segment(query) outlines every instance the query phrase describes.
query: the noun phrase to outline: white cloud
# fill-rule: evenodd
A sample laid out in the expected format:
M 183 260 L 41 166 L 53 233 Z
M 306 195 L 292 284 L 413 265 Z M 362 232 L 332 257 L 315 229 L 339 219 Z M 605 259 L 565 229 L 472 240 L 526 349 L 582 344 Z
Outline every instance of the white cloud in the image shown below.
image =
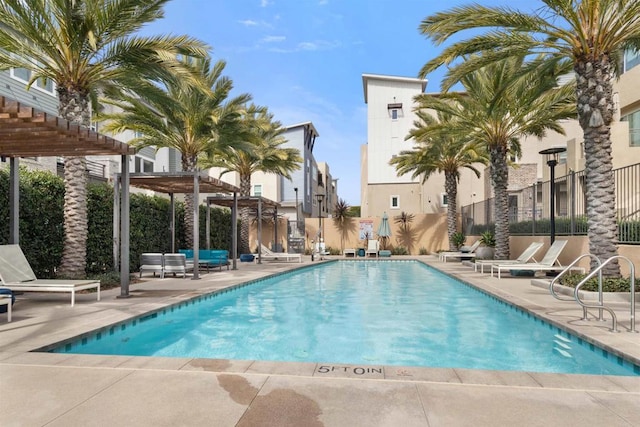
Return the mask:
M 274 3 L 268 0 L 261 0 L 260 6 L 262 7 L 266 7 Z
M 269 51 L 277 53 L 292 53 L 304 51 L 323 51 L 335 49 L 341 47 L 341 43 L 337 41 L 317 40 L 315 41 L 307 41 L 298 43 L 295 47 L 291 48 L 270 48 Z
M 245 20 L 242 20 L 237 22 L 239 23 L 246 26 L 257 26 L 258 24 L 257 22 L 249 19 Z
M 327 0 L 321 0 L 317 3 L 321 6 L 327 5 L 330 2 Z
M 261 41 L 261 42 L 266 43 L 274 43 L 281 42 L 286 40 L 286 37 L 284 36 L 265 36 Z

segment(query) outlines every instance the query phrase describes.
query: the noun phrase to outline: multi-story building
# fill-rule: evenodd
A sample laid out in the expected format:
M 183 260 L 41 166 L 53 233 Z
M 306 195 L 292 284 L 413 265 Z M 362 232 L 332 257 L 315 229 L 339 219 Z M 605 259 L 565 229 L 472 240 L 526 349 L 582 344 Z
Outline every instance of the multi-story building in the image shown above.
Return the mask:
M 36 80 L 28 91 L 26 86 L 31 76 L 30 71 L 25 69 L 11 69 L 7 71 L 0 71 L 0 95 L 52 115 L 58 115 L 58 100 L 54 82 L 48 80 Z M 181 169 L 180 160 L 180 155 L 176 150 L 164 148 L 159 150 L 150 147 L 139 150 L 135 155 L 130 157 L 130 172 L 174 172 Z M 111 178 L 114 173 L 120 172 L 120 156 L 87 156 L 87 167 L 90 180 L 97 181 L 105 181 Z M 21 158 L 21 163 L 28 167 L 41 170 L 46 170 L 63 175 L 63 158 L 46 157 Z M 109 135 L 120 141 L 126 143 L 135 137 L 134 133 L 129 130 L 116 135 Z M 98 123 L 94 123 L 91 127 L 96 131 L 101 132 Z M 106 110 L 115 108 L 106 104 Z M 0 159 L 0 162 L 6 163 L 6 159 Z
M 362 184 L 361 188 L 362 216 L 380 216 L 383 211 L 405 211 L 411 213 L 443 213 L 446 207 L 446 198 L 444 194 L 444 175 L 435 173 L 422 186 L 418 178 L 413 180 L 408 176 L 398 177 L 389 160 L 401 150 L 412 149 L 412 140 L 404 140 L 412 126 L 415 118 L 413 97 L 425 91 L 426 81 L 412 78 L 367 74 L 363 74 L 364 96 L 368 111 L 368 132 L 367 145 L 362 147 Z M 562 147 L 567 149 L 557 157 L 558 164 L 554 170 L 556 178 L 572 172 L 584 170 L 585 164 L 583 131 L 576 120 L 566 120 L 563 124 L 565 135 L 550 131 L 543 139 L 531 137 L 521 140 L 522 156 L 511 159 L 516 165 L 510 169 L 508 190 L 510 194 L 509 204 L 511 212 L 530 213 L 533 197 L 522 190 L 536 183 L 549 180 L 551 171 L 540 151 L 550 148 Z M 640 87 L 637 83 L 640 79 L 640 53 L 625 52 L 622 73 L 614 83 L 614 98 L 616 102 L 616 117 L 611 130 L 613 165 L 614 169 L 640 163 Z M 493 196 L 493 192 L 487 167 L 479 178 L 463 169 L 458 187 L 458 207 L 469 205 Z M 557 206 L 567 206 L 561 201 L 569 196 L 561 183 L 556 190 Z M 541 194 L 536 194 L 536 209 L 543 211 L 548 208 Z M 640 200 L 640 194 L 630 195 Z
M 414 96 L 424 93 L 427 85 L 427 80 L 386 75 L 362 74 L 364 97 L 367 108 L 367 144 L 361 148 L 361 213 L 362 217 L 380 217 L 385 211 L 392 217 L 404 212 L 412 214 L 442 213 L 446 212 L 447 202 L 444 187 L 444 174 L 436 173 L 430 176 L 425 183 L 421 184 L 422 177 L 412 178 L 410 173 L 399 177 L 395 167 L 389 164 L 390 160 L 404 150 L 411 150 L 414 146 L 414 139 L 406 139 L 416 120 Z M 462 170 L 459 188 L 459 203 L 470 202 L 481 199 L 484 195 L 484 183 L 470 171 Z

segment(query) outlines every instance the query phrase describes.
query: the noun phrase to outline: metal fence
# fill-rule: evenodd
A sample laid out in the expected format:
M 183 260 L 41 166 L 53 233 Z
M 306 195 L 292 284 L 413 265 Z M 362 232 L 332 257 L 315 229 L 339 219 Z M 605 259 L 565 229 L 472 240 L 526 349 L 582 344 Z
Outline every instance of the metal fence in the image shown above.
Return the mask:
M 548 235 L 550 231 L 550 202 L 551 181 L 546 181 L 509 193 L 509 222 L 511 235 Z M 555 179 L 554 191 L 555 195 L 555 229 L 556 235 L 574 236 L 587 234 L 585 171 L 579 171 Z M 632 244 L 640 244 L 640 163 L 614 170 L 615 186 L 611 191 L 615 191 L 618 225 L 619 243 Z M 462 230 L 465 235 L 477 235 L 488 229 L 493 229 L 495 220 L 494 201 L 493 198 L 462 207 Z

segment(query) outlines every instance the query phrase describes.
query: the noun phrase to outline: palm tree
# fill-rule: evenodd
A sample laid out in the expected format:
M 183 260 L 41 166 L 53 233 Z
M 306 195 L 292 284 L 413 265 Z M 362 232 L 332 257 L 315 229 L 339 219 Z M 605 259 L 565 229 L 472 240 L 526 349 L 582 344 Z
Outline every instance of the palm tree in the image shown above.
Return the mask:
M 207 159 L 202 163 L 206 167 L 218 167 L 222 168 L 221 176 L 230 172 L 239 173 L 241 196 L 251 196 L 251 175 L 257 171 L 279 175 L 291 180 L 291 172 L 300 169 L 303 160 L 298 149 L 282 147 L 288 142 L 282 135 L 285 130 L 281 123 L 273 120 L 273 114 L 269 113 L 268 108 L 252 105 L 246 109 L 242 122 L 244 131 L 229 137 L 234 138 L 250 146 L 227 147 L 223 149 L 215 148 L 209 152 Z M 240 251 L 246 253 L 250 253 L 249 242 L 249 222 L 250 209 L 244 208 L 241 213 Z
M 212 65 L 209 57 L 200 59 L 185 58 L 182 63 L 193 70 L 202 81 L 184 79 L 180 74 L 170 75 L 163 79 L 164 87 L 148 84 L 138 88 L 138 95 L 123 96 L 121 101 L 104 101 L 115 106 L 122 111 L 99 115 L 99 119 L 107 121 L 103 127 L 105 131 L 121 132 L 125 130 L 132 130 L 141 136 L 129 142 L 136 147 L 172 148 L 181 153 L 182 170 L 188 172 L 196 172 L 200 161 L 208 151 L 215 149 L 226 150 L 236 139 L 229 136 L 240 130 L 240 117 L 245 104 L 251 97 L 245 94 L 229 99 L 229 95 L 233 87 L 232 80 L 222 75 L 226 64 L 223 60 Z M 185 213 L 193 212 L 193 194 L 186 194 L 185 199 Z M 193 216 L 185 214 L 185 225 L 187 230 L 193 230 Z M 193 237 L 191 233 L 186 234 L 186 244 L 193 245 Z
M 566 85 L 557 87 L 557 76 L 564 71 L 565 64 L 552 64 L 538 58 L 528 63 L 522 58 L 510 58 L 477 70 L 462 77 L 460 81 L 464 89 L 464 93 L 446 92 L 437 97 L 426 95 L 418 97 L 422 108 L 429 108 L 455 117 L 457 131 L 484 145 L 490 159 L 490 173 L 494 194 L 496 247 L 495 259 L 509 259 L 508 191 L 509 157 L 520 153 L 519 138 L 530 135 L 542 138 L 548 129 L 563 134 L 560 121 L 575 116 L 575 107 L 572 100 L 572 88 Z
M 29 86 L 39 79 L 55 82 L 59 101 L 58 114 L 73 124 L 90 126 L 91 104 L 96 108 L 97 95 L 102 92 L 115 96 L 123 90 L 135 90 L 140 76 L 156 79 L 171 70 L 179 72 L 176 60 L 177 55 L 201 56 L 206 54 L 207 48 L 200 42 L 187 36 L 165 36 L 143 37 L 135 35 L 143 26 L 163 16 L 163 6 L 168 0 L 113 1 L 109 0 L 44 1 L 40 0 L 2 0 L 0 7 L 0 69 L 23 68 L 32 72 Z M 62 261 L 58 274 L 70 277 L 85 276 L 87 225 L 86 187 L 86 161 L 84 157 L 66 157 L 65 162 L 65 199 L 64 216 L 65 240 Z
M 439 55 L 427 63 L 420 72 L 422 76 L 444 64 L 450 64 L 457 59 L 473 53 L 491 52 L 454 67 L 443 87 L 449 87 L 470 71 L 503 58 L 543 53 L 548 55 L 549 60 L 567 59 L 572 63 L 576 76 L 576 99 L 578 120 L 584 132 L 584 140 L 589 251 L 603 260 L 617 254 L 617 236 L 615 196 L 611 189 L 614 185 L 611 151 L 611 124 L 615 111 L 612 82 L 618 68 L 620 53 L 627 48 L 640 49 L 640 3 L 636 0 L 543 0 L 545 6 L 533 13 L 523 13 L 507 7 L 493 8 L 475 4 L 432 15 L 421 22 L 420 31 L 437 44 L 445 42 L 453 35 L 466 30 L 475 30 L 474 35 L 450 45 Z M 604 273 L 611 276 L 620 276 L 618 263 L 610 263 Z M 487 31 L 478 33 L 479 28 Z
M 403 151 L 398 155 L 390 160 L 390 165 L 395 165 L 398 175 L 402 175 L 412 172 L 412 178 L 422 176 L 422 185 L 434 173 L 445 173 L 445 189 L 447 196 L 447 225 L 450 250 L 457 250 L 453 241 L 453 236 L 457 229 L 457 186 L 462 168 L 470 169 L 478 178 L 481 172 L 476 168 L 476 164 L 487 164 L 487 156 L 483 146 L 467 138 L 458 132 L 456 117 L 439 111 L 436 118 L 422 108 L 427 101 L 423 101 L 416 107 L 416 114 L 418 118 L 406 139 L 415 138 L 416 144 L 412 150 Z
M 350 206 L 346 200 L 339 198 L 334 207 L 332 217 L 334 225 L 340 233 L 341 251 L 344 251 L 344 242 L 346 237 L 352 229 L 354 229 Z

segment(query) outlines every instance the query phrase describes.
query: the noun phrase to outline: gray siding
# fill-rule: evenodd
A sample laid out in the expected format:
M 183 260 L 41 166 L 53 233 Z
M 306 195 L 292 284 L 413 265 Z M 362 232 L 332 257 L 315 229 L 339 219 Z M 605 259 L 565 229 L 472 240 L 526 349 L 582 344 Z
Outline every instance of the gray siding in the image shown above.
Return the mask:
M 0 71 L 0 95 L 17 101 L 21 103 L 45 112 L 56 115 L 58 114 L 58 101 L 57 96 L 46 93 L 33 87 L 27 92 L 24 83 L 12 78 L 9 69 L 5 71 Z

